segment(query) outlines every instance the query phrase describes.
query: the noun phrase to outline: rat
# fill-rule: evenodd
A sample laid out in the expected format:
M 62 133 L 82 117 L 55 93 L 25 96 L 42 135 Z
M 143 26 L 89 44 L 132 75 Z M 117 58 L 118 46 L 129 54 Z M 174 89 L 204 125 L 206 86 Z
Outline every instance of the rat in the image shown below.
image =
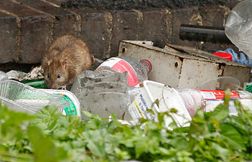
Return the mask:
M 78 38 L 71 35 L 65 35 L 56 39 L 49 48 L 45 54 L 42 61 L 42 68 L 44 71 L 44 75 L 45 81 L 48 87 L 52 89 L 57 89 L 71 85 L 74 81 L 77 76 L 82 72 L 90 68 L 95 61 L 94 56 L 90 54 L 90 51 L 88 47 L 85 42 Z

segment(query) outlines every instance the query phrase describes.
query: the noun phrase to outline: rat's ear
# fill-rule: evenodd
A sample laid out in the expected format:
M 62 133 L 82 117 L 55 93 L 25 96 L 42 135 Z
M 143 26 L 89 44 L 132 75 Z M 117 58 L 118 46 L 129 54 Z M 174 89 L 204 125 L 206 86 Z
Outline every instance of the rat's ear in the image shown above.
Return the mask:
M 66 69 L 67 65 L 67 60 L 65 59 L 63 59 L 60 61 L 62 66 L 63 66 L 64 69 Z

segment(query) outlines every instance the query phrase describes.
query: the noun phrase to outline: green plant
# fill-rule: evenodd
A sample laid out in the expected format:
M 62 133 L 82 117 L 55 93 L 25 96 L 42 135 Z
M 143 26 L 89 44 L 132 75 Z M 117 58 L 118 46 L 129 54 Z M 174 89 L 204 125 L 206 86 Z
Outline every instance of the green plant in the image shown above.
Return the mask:
M 138 125 L 133 126 L 123 125 L 114 117 L 110 121 L 85 112 L 89 120 L 81 120 L 77 117 L 61 115 L 56 109 L 47 107 L 35 115 L 30 115 L 23 113 L 11 111 L 6 106 L 0 105 L 0 161 L 8 161 L 27 162 L 31 161 L 44 162 L 55 162 L 59 161 L 76 162 L 80 161 L 91 162 L 109 162 L 133 159 L 145 162 L 212 162 L 225 161 L 240 162 L 252 159 L 252 113 L 248 111 L 237 101 L 234 103 L 238 111 L 238 116 L 230 116 L 228 110 L 229 102 L 228 97 L 225 102 L 217 107 L 213 112 L 205 113 L 199 110 L 193 118 L 189 127 L 176 127 L 172 130 L 165 129 L 165 120 L 164 116 L 172 112 L 161 114 L 158 115 L 159 122 L 155 122 L 146 120 L 141 120 Z

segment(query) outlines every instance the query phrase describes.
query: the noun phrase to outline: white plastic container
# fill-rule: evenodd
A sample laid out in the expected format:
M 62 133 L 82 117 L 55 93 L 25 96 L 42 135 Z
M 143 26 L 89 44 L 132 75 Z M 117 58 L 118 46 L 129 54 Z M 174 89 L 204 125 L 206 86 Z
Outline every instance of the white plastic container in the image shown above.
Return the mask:
M 37 112 L 46 106 L 56 106 L 60 112 L 65 115 L 75 115 L 80 116 L 80 106 L 79 102 L 75 96 L 70 92 L 69 91 L 44 89 L 36 89 L 34 88 L 19 82 L 11 80 L 3 80 L 5 81 L 0 81 L 0 102 L 4 104 L 13 110 L 25 112 L 33 114 Z
M 160 112 L 166 112 L 174 108 L 177 110 L 177 113 L 171 113 L 171 115 L 179 127 L 180 126 L 186 126 L 190 125 L 191 117 L 185 106 L 183 101 L 181 97 L 176 90 L 165 85 L 157 82 L 147 80 L 143 82 L 143 86 L 133 102 L 129 107 L 129 112 L 132 118 L 135 119 L 144 118 L 146 119 L 157 120 L 157 113 Z M 167 127 L 172 122 L 171 118 L 167 117 L 166 121 Z M 148 111 L 148 109 L 152 109 L 154 113 L 154 114 Z

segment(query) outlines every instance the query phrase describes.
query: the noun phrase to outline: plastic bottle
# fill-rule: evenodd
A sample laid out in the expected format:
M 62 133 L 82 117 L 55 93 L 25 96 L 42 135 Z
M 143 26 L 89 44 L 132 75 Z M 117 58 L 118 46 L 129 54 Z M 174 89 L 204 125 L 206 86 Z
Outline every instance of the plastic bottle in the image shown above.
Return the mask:
M 122 73 L 127 72 L 127 76 L 128 84 L 131 88 L 132 87 L 136 86 L 141 82 L 148 79 L 148 75 L 152 69 L 152 65 L 150 61 L 146 59 L 141 59 L 143 60 L 138 61 L 135 59 L 127 57 L 120 58 L 118 57 L 112 57 L 101 64 L 95 71 L 98 71 L 102 73 L 109 73 L 118 72 Z
M 185 89 L 181 89 L 183 90 L 178 90 L 178 91 L 184 102 L 185 106 L 192 117 L 194 115 L 198 108 L 202 108 L 205 112 L 213 111 L 218 105 L 224 102 L 225 92 L 226 91 L 220 90 L 205 90 Z M 252 93 L 250 93 L 246 91 L 241 91 L 233 90 L 230 95 L 229 112 L 230 115 L 238 115 L 238 113 L 234 104 L 234 100 L 239 100 L 244 107 L 252 111 Z
M 197 110 L 197 109 L 202 108 L 206 107 L 205 106 L 205 101 L 201 93 L 200 92 L 200 91 L 192 89 L 184 89 L 182 90 L 178 90 L 179 94 L 183 100 L 184 102 L 184 104 L 191 117 L 193 117 L 195 114 Z

